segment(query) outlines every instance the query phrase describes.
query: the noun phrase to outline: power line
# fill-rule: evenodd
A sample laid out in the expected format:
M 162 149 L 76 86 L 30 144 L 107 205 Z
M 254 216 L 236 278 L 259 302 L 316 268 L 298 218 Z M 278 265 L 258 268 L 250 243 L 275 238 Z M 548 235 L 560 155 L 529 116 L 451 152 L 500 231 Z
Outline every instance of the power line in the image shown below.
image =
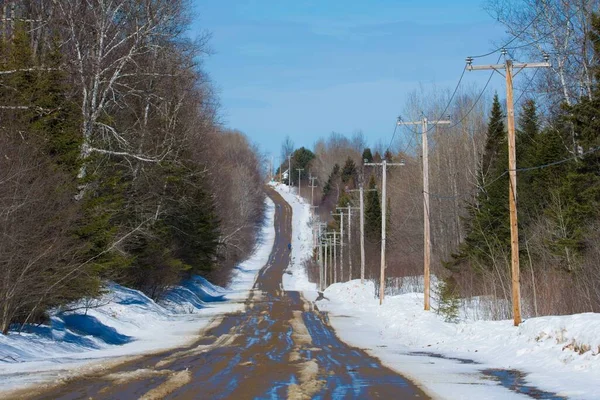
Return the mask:
M 530 28 L 537 19 L 541 17 L 543 13 L 543 9 L 519 32 L 511 39 L 503 45 L 487 53 L 479 55 L 469 56 L 474 59 L 477 58 L 481 58 L 486 57 L 504 49 L 507 49 L 508 46 L 515 41 Z M 544 6 L 547 7 L 547 5 Z
M 397 131 L 397 126 L 399 125 L 395 124 L 395 127 L 393 132 L 392 139 L 390 141 L 389 145 L 387 147 L 386 152 L 389 151 L 390 148 L 393 142 Z
M 469 110 L 461 119 L 449 127 L 450 129 L 455 127 L 462 123 L 470 114 L 473 111 L 475 107 L 482 97 L 490 83 L 495 71 L 492 71 L 484 87 Z M 498 58 L 497 62 L 495 63 L 498 63 L 502 57 L 502 53 Z
M 525 94 L 530 87 L 533 82 L 534 81 L 538 71 L 539 71 L 539 69 L 535 69 L 533 76 L 531 78 L 525 87 L 525 88 L 519 96 L 515 102 L 515 104 L 518 104 L 523 95 Z
M 535 170 L 544 169 L 549 167 L 559 165 L 571 161 L 579 159 L 584 156 L 600 151 L 600 146 L 599 146 L 582 153 L 581 155 L 574 156 L 563 159 L 545 164 L 529 167 L 518 168 L 514 171 L 521 172 L 525 172 Z M 456 195 L 448 195 L 433 193 L 429 193 L 430 196 L 435 197 L 441 199 L 454 199 L 473 195 L 470 193 L 460 193 Z M 482 186 L 482 189 L 487 187 L 499 180 L 509 172 L 509 170 L 506 170 L 491 181 Z
M 524 48 L 538 43 L 545 39 L 556 32 L 560 29 L 565 27 L 562 25 L 558 25 L 557 27 L 548 32 L 544 34 L 538 38 L 530 42 L 516 46 L 508 47 L 505 48 L 508 50 L 514 50 Z M 576 11 L 575 11 L 566 18 L 566 22 L 570 23 L 571 19 L 572 18 L 580 11 L 578 10 Z
M 460 85 L 464 77 L 465 73 L 467 69 L 466 66 L 464 67 L 458 82 L 446 106 L 440 115 L 437 119 L 437 120 L 441 120 L 445 115 L 458 91 Z M 429 130 L 433 129 L 433 127 L 429 128 L 427 132 L 429 132 Z
M 522 172 L 534 170 L 543 169 L 548 167 L 558 165 L 570 161 L 574 160 L 579 159 L 584 156 L 594 153 L 600 150 L 600 145 L 599 147 L 593 148 L 579 155 L 570 157 L 565 159 L 553 162 L 546 164 L 530 167 L 518 168 L 514 171 Z
M 439 120 L 443 118 L 451 105 L 457 93 L 460 86 L 465 75 L 466 69 L 466 65 L 463 69 L 459 79 L 455 87 L 451 96 L 443 110 L 440 114 L 440 116 L 435 120 Z M 421 132 L 419 132 L 410 128 L 410 125 L 407 125 L 408 129 L 412 132 L 416 134 L 421 134 Z M 427 133 L 433 129 L 433 125 L 431 128 L 428 128 Z

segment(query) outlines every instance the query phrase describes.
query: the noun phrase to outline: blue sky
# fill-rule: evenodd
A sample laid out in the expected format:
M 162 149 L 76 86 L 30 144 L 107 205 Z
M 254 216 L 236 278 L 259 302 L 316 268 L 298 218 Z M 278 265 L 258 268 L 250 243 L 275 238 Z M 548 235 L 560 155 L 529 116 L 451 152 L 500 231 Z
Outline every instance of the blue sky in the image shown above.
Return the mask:
M 390 140 L 396 117 L 401 114 L 407 94 L 421 85 L 454 89 L 468 55 L 484 53 L 504 38 L 503 28 L 483 9 L 482 0 L 427 1 L 371 0 L 194 0 L 195 12 L 192 34 L 207 31 L 212 33 L 210 45 L 214 53 L 206 60 L 204 66 L 214 82 L 222 105 L 221 114 L 225 126 L 243 131 L 265 152 L 278 156 L 283 138 L 288 134 L 298 147 L 305 146 L 311 148 L 316 140 L 334 131 L 348 135 L 361 129 L 371 144 Z M 488 78 L 485 73 L 468 73 L 464 83 L 482 83 Z

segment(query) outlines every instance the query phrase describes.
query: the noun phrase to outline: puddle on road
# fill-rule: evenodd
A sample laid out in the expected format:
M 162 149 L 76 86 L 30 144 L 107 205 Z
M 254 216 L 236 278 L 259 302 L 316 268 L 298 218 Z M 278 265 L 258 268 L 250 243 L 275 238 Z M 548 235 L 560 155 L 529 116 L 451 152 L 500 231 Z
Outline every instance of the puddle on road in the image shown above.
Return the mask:
M 423 356 L 448 360 L 457 361 L 462 364 L 480 364 L 474 360 L 468 359 L 455 357 L 451 357 L 443 355 L 438 353 L 428 352 L 410 352 L 409 355 L 418 356 Z
M 499 382 L 504 387 L 512 391 L 523 394 L 535 399 L 554 400 L 565 400 L 568 398 L 555 393 L 543 391 L 527 384 L 525 380 L 526 374 L 520 371 L 516 370 L 486 369 L 482 371 L 483 375 Z
M 517 393 L 525 395 L 534 399 L 549 400 L 565 400 L 568 398 L 555 393 L 544 391 L 528 384 L 525 379 L 527 374 L 518 370 L 492 369 L 479 370 L 486 379 L 492 380 L 496 382 L 507 389 Z M 407 353 L 409 356 L 419 356 L 456 361 L 462 364 L 471 364 L 476 365 L 481 363 L 470 359 L 446 356 L 442 354 L 432 352 L 420 351 Z

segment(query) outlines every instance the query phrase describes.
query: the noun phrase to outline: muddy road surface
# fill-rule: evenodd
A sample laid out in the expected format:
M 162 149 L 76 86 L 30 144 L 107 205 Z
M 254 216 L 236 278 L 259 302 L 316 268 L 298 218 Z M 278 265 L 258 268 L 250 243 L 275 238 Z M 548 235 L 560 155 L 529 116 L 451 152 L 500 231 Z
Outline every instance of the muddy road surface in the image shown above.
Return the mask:
M 202 338 L 192 345 L 142 357 L 101 372 L 71 380 L 58 386 L 33 392 L 20 393 L 18 398 L 39 399 L 289 399 L 422 399 L 428 398 L 418 387 L 361 350 L 348 346 L 339 340 L 328 323 L 326 315 L 318 311 L 297 292 L 282 291 L 282 275 L 289 262 L 289 252 L 287 245 L 291 242 L 292 226 L 292 210 L 276 192 L 270 190 L 269 195 L 277 205 L 275 218 L 276 238 L 269 261 L 260 272 L 243 312 L 226 315 L 215 321 L 203 333 Z

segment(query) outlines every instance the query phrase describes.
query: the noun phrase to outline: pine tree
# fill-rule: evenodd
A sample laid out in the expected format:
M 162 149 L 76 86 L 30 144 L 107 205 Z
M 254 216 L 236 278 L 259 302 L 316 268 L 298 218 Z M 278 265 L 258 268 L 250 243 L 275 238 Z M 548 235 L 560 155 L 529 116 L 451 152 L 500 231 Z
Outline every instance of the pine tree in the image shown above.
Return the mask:
M 323 188 L 323 192 L 322 199 L 324 200 L 330 193 L 336 180 L 339 176 L 340 170 L 340 166 L 336 163 L 333 168 L 332 171 L 329 176 L 328 179 Z
M 591 225 L 600 218 L 600 154 L 597 150 L 600 146 L 600 121 L 598 117 L 600 113 L 600 64 L 595 64 L 594 69 L 596 83 L 593 89 L 593 95 L 591 101 L 588 97 L 581 98 L 577 104 L 569 107 L 565 106 L 567 114 L 564 118 L 567 125 L 571 124 L 576 136 L 577 151 L 583 153 L 580 159 L 575 162 L 554 171 L 547 171 L 548 175 L 563 170 L 564 174 L 559 183 L 558 187 L 550 192 L 552 201 L 545 212 L 554 228 L 554 233 L 549 244 L 554 253 L 563 257 L 566 267 L 570 272 L 579 265 L 579 256 L 585 251 L 586 237 Z M 596 55 L 600 55 L 600 17 L 594 13 L 591 23 L 592 29 L 590 37 Z
M 518 128 L 516 134 L 516 148 L 517 168 L 525 168 L 534 166 L 538 164 L 538 152 L 537 147 L 541 141 L 537 111 L 535 101 L 531 100 L 527 100 L 523 104 L 518 123 Z M 523 226 L 527 225 L 539 212 L 539 193 L 534 192 L 534 188 L 537 176 L 536 171 L 518 172 L 518 202 L 519 224 Z
M 341 179 L 343 183 L 348 185 L 353 188 L 355 184 L 358 172 L 357 171 L 356 166 L 353 160 L 349 156 L 345 163 L 341 173 Z
M 373 156 L 370 148 L 365 148 L 362 154 L 362 161 L 370 163 L 373 162 Z
M 365 208 L 365 232 L 367 237 L 373 241 L 377 241 L 381 239 L 381 223 L 382 213 L 379 195 L 377 188 L 375 177 L 371 174 L 368 187 L 369 190 L 366 195 Z
M 496 261 L 494 258 L 501 254 L 508 254 L 510 247 L 510 231 L 508 201 L 508 176 L 506 172 L 508 167 L 507 135 L 504 129 L 503 116 L 497 94 L 495 95 L 488 125 L 487 138 L 480 171 L 478 173 L 478 183 L 479 191 L 474 201 L 468 207 L 468 216 L 464 219 L 465 227 L 467 234 L 465 240 L 461 245 L 458 254 L 453 255 L 454 260 L 448 266 L 455 266 L 466 260 L 470 261 L 473 267 L 490 267 Z
M 499 155 L 501 147 L 506 142 L 506 133 L 504 123 L 504 117 L 497 93 L 495 94 L 493 100 L 492 108 L 489 121 L 484 152 L 482 159 L 480 175 L 483 178 L 491 172 L 490 170 L 495 164 Z
M 393 154 L 388 150 L 386 150 L 384 154 L 384 159 L 388 162 L 393 162 Z

